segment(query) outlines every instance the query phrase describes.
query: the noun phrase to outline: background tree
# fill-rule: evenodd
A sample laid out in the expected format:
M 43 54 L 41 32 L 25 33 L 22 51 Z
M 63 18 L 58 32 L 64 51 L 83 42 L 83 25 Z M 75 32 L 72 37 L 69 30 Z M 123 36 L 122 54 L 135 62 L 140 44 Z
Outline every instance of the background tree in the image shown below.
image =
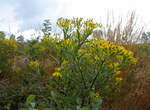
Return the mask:
M 17 37 L 17 41 L 21 43 L 25 42 L 24 41 L 24 37 L 25 36 L 21 35 Z
M 143 32 L 142 35 L 142 41 L 145 43 L 149 43 L 150 41 L 150 32 Z
M 5 33 L 2 31 L 0 31 L 0 40 L 4 40 L 5 38 Z
M 44 20 L 42 32 L 44 33 L 44 36 L 50 36 L 51 34 L 51 29 L 52 31 L 51 24 L 51 23 L 49 19 L 45 20 Z

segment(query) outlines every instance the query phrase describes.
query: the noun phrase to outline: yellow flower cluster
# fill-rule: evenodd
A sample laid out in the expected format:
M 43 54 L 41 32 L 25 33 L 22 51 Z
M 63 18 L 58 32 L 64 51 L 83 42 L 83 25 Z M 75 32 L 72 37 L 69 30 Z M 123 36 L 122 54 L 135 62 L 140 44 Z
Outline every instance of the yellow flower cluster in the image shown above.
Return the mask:
M 93 40 L 89 40 L 91 41 L 89 42 L 92 48 L 94 46 L 95 48 L 95 46 L 99 48 L 100 49 L 105 50 L 103 49 L 108 49 L 114 45 L 110 45 L 112 44 L 107 41 L 102 40 L 92 39 Z
M 41 40 L 44 42 L 46 42 L 54 40 L 53 38 L 49 37 L 45 37 Z
M 107 66 L 111 68 L 112 68 L 114 73 L 117 75 L 121 74 L 121 71 L 119 71 L 119 65 L 121 65 L 117 62 L 113 62 L 115 63 L 111 63 L 111 64 Z
M 137 62 L 137 59 L 132 56 L 134 56 L 133 52 L 127 50 L 122 46 L 118 46 L 118 51 L 126 57 L 130 62 L 135 63 Z
M 61 40 L 60 43 L 62 47 L 68 47 L 66 48 L 70 47 L 73 47 L 74 43 L 73 45 L 73 41 L 69 40 Z
M 29 67 L 37 69 L 35 68 L 39 68 L 40 64 L 40 62 L 38 61 L 33 61 L 29 62 Z
M 59 72 L 55 72 L 51 75 L 54 77 L 62 77 L 62 74 Z
M 116 77 L 115 80 L 118 81 L 118 82 L 123 80 L 124 79 L 120 77 Z
M 67 27 L 71 26 L 71 20 L 70 19 L 60 18 L 59 18 L 57 22 L 57 25 L 60 27 Z
M 52 77 L 60 77 L 61 79 L 62 75 L 61 72 L 62 68 L 61 67 L 57 67 L 56 69 L 55 67 L 55 71 L 52 75 Z
M 133 52 L 130 51 L 125 49 L 123 46 L 118 46 L 111 42 L 103 40 L 98 40 L 94 39 L 90 41 L 93 43 L 89 44 L 92 46 L 90 47 L 94 46 L 98 47 L 101 51 L 102 49 L 102 53 L 103 51 L 105 55 L 109 55 L 109 54 L 113 53 L 117 54 L 115 55 L 119 57 L 117 58 L 122 58 L 118 56 L 122 56 L 123 58 L 123 56 L 127 58 L 131 63 L 136 63 L 137 60 L 134 58 L 134 56 Z M 93 51 L 95 50 L 90 49 Z
M 94 29 L 98 27 L 98 24 L 94 23 L 93 20 L 94 19 L 90 19 L 84 22 L 85 26 L 89 27 Z
M 17 42 L 14 40 L 4 40 L 4 43 L 9 46 L 15 48 L 19 47 L 18 46 Z
M 57 25 L 60 27 L 64 28 L 73 26 L 78 28 L 83 26 L 87 28 L 87 27 L 90 28 L 94 29 L 98 27 L 101 27 L 101 25 L 97 23 L 94 23 L 93 19 L 89 19 L 85 21 L 83 21 L 83 18 L 77 18 L 71 19 L 59 18 L 57 22 Z

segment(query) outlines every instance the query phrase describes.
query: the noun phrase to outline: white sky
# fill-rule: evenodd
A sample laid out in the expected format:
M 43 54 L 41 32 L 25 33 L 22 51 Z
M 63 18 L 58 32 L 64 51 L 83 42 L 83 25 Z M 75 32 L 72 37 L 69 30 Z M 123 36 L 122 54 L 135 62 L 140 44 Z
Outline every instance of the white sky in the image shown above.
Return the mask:
M 136 11 L 136 14 L 139 19 L 140 23 L 145 25 L 146 27 L 150 28 L 150 13 L 149 15 L 150 8 L 149 3 L 150 5 L 150 0 L 0 0 L 0 31 L 5 31 L 13 33 L 22 32 L 20 31 L 25 31 L 28 33 L 34 32 L 32 31 L 28 31 L 34 28 L 38 28 L 39 24 L 40 23 L 45 19 L 50 18 L 54 23 L 58 17 L 68 17 L 70 18 L 75 17 L 92 18 L 100 22 L 104 22 L 106 19 L 108 12 L 113 12 L 116 18 L 120 16 L 124 17 L 128 14 L 127 13 L 132 11 L 132 10 Z

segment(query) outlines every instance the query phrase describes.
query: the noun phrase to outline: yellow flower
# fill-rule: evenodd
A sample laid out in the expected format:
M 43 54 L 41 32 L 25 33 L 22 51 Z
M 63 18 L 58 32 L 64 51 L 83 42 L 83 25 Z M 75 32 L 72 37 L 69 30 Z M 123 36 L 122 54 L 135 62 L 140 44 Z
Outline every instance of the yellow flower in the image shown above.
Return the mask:
M 108 66 L 111 68 L 117 68 L 119 65 L 119 63 L 117 62 L 113 63 Z
M 120 65 L 118 64 L 120 63 L 116 62 L 112 64 L 115 66 L 113 67 L 118 67 Z
M 122 58 L 124 56 L 117 55 L 116 57 L 118 60 Z
M 136 63 L 137 61 L 137 59 L 132 57 L 131 56 L 130 60 L 132 63 Z
M 54 39 L 49 37 L 45 37 L 41 40 L 44 42 L 46 42 L 54 40 Z
M 91 96 L 93 98 L 100 98 L 100 95 L 97 91 L 96 93 L 92 93 Z
M 115 72 L 117 75 L 121 74 L 121 71 L 117 71 Z
M 33 61 L 29 62 L 29 67 L 34 68 L 39 68 L 40 64 L 40 62 L 36 60 L 37 61 Z
M 124 79 L 120 77 L 116 77 L 116 79 L 114 80 L 118 81 L 122 81 Z
M 95 60 L 98 61 L 100 58 L 97 56 L 95 56 Z
M 85 53 L 87 51 L 84 49 L 79 49 L 78 52 L 81 53 Z
M 61 63 L 64 65 L 70 63 L 66 60 L 65 60 Z
M 59 72 L 55 72 L 51 75 L 54 77 L 62 77 L 62 74 Z
M 54 69 L 57 71 L 61 71 L 62 68 L 60 67 Z
M 127 52 L 128 56 L 133 56 L 134 55 L 133 52 L 129 51 L 128 50 L 128 54 Z

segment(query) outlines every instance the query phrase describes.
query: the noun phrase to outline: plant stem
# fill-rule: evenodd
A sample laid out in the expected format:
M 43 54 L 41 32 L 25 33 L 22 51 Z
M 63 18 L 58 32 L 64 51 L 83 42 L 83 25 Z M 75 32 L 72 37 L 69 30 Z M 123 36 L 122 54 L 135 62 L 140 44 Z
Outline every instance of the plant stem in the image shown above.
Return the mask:
M 96 80 L 100 73 L 102 73 L 102 70 L 101 72 L 97 72 L 97 73 L 91 84 L 90 89 L 92 88 Z M 104 63 L 105 60 L 103 60 L 101 66 L 102 67 Z

